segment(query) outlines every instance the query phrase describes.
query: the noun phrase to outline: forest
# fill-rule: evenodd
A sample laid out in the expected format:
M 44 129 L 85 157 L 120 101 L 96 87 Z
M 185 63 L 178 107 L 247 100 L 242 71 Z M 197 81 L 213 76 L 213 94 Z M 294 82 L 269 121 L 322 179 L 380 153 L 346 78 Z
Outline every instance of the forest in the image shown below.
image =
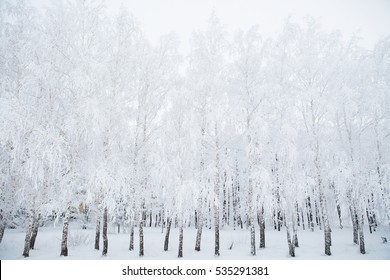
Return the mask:
M 164 235 L 164 244 L 156 244 L 166 251 L 173 242 L 178 244 L 177 257 L 183 257 L 183 238 L 189 231 L 195 235 L 191 250 L 199 251 L 212 246 L 215 257 L 221 255 L 220 240 L 227 228 L 251 237 L 246 251 L 254 256 L 268 246 L 264 229 L 285 232 L 285 249 L 294 258 L 300 231 L 321 231 L 323 249 L 316 254 L 332 255 L 332 238 L 335 227 L 350 232 L 350 243 L 357 245 L 361 254 L 366 254 L 365 238 L 379 227 L 390 227 L 390 36 L 379 40 L 371 50 L 361 47 L 357 36 L 345 38 L 341 32 L 325 30 L 318 19 L 309 16 L 302 20 L 286 18 L 283 28 L 274 36 L 263 36 L 256 27 L 232 33 L 227 31 L 217 12 L 211 12 L 205 30 L 193 30 L 188 52 L 182 53 L 180 38 L 172 32 L 161 37 L 158 43 L 151 43 L 137 18 L 123 7 L 115 17 L 108 16 L 106 7 L 99 1 L 54 1 L 43 11 L 21 0 L 0 3 L 0 242 L 4 243 L 9 229 L 21 228 L 25 230 L 24 248 L 20 255 L 28 258 L 42 227 L 54 221 L 61 226 L 62 240 L 53 251 L 64 257 L 68 255 L 69 226 L 76 220 L 82 221 L 84 227 L 96 228 L 92 250 L 100 250 L 103 257 L 110 251 L 108 227 L 114 227 L 128 235 L 128 242 L 122 246 L 142 257 L 148 240 L 145 228 L 158 227 Z M 212 231 L 213 243 L 201 243 L 205 232 Z M 179 240 L 169 240 L 171 227 L 179 230 Z

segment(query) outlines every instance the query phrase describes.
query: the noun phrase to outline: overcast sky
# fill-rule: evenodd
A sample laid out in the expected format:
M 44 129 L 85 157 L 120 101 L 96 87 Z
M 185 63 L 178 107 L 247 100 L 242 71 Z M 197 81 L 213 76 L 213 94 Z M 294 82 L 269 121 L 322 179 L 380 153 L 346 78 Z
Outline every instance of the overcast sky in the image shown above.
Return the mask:
M 370 49 L 378 39 L 386 35 L 390 35 L 390 0 L 106 0 L 106 4 L 110 13 L 116 14 L 122 2 L 129 9 L 142 25 L 147 35 L 152 41 L 156 41 L 161 35 L 173 31 L 179 35 L 184 46 L 188 44 L 188 40 L 192 31 L 204 28 L 211 11 L 215 9 L 220 19 L 231 32 L 241 29 L 247 29 L 254 24 L 258 24 L 263 34 L 271 35 L 280 29 L 281 25 L 288 15 L 292 15 L 301 20 L 305 15 L 317 16 L 327 30 L 340 29 L 347 37 L 356 32 L 364 39 L 360 44 Z M 54 0 L 43 0 L 47 3 Z

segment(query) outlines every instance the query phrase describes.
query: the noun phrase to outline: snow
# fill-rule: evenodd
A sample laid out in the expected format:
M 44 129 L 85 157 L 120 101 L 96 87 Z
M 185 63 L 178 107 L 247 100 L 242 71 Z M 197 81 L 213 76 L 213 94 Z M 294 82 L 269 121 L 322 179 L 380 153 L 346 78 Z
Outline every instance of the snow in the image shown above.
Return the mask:
M 196 233 L 196 229 L 187 227 L 184 231 L 184 247 L 183 260 L 202 259 L 237 260 L 254 260 L 258 259 L 271 260 L 295 259 L 300 260 L 390 260 L 390 243 L 382 243 L 382 235 L 390 241 L 390 228 L 386 226 L 380 226 L 373 234 L 365 233 L 366 249 L 367 253 L 363 255 L 359 253 L 359 246 L 352 243 L 352 228 L 346 227 L 342 229 L 332 228 L 332 256 L 326 256 L 323 252 L 323 232 L 317 228 L 314 232 L 298 229 L 299 246 L 296 250 L 296 258 L 289 257 L 287 244 L 286 233 L 284 228 L 279 232 L 270 228 L 266 229 L 266 249 L 257 249 L 257 256 L 250 256 L 250 230 L 240 229 L 236 230 L 228 229 L 221 230 L 220 237 L 220 257 L 214 257 L 214 230 L 203 229 L 201 252 L 194 251 Z M 111 227 L 108 236 L 109 242 L 108 255 L 104 258 L 100 251 L 94 250 L 94 236 L 95 232 L 92 226 L 84 230 L 75 224 L 70 224 L 69 257 L 60 257 L 60 247 L 62 231 L 61 227 L 55 228 L 51 226 L 40 228 L 38 234 L 35 249 L 30 251 L 29 259 L 42 260 L 80 259 L 87 260 L 99 260 L 103 259 L 120 260 L 130 259 L 159 260 L 177 260 L 179 228 L 172 227 L 170 238 L 169 250 L 164 253 L 163 248 L 165 232 L 161 233 L 161 228 L 149 227 L 144 228 L 145 240 L 145 256 L 141 258 L 138 255 L 138 233 L 136 227 L 135 242 L 135 251 L 128 251 L 129 233 L 115 233 L 116 227 Z M 0 247 L 0 260 L 20 260 L 24 259 L 22 255 L 25 233 L 22 229 L 7 229 Z M 232 250 L 228 249 L 233 242 Z

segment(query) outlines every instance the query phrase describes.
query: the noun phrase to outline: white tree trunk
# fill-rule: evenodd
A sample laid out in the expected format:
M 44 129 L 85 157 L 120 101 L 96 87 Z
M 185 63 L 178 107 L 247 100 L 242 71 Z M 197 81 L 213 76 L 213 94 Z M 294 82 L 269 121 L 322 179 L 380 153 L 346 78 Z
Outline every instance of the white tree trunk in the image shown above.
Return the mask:
M 28 217 L 28 221 L 25 238 L 23 256 L 25 257 L 29 257 L 30 245 L 32 230 L 33 221 L 34 217 L 34 210 L 32 209 L 30 209 Z
M 34 249 L 35 243 L 37 236 L 39 227 L 40 219 L 40 214 L 36 215 L 35 214 L 34 218 L 32 230 L 32 232 L 30 244 L 30 248 L 33 249 Z
M 179 244 L 178 253 L 178 257 L 181 258 L 183 257 L 183 222 L 181 219 L 180 223 L 179 232 Z
M 99 215 L 97 218 L 96 226 L 95 239 L 95 249 L 98 250 L 100 249 L 100 230 L 101 226 L 100 217 Z
M 164 251 L 168 251 L 169 241 L 170 232 L 172 221 L 172 219 L 171 218 L 167 218 L 167 226 L 165 238 L 164 245 Z
M 61 251 L 60 256 L 68 256 L 68 246 L 67 242 L 68 240 L 69 222 L 70 211 L 69 208 L 68 208 L 65 214 L 63 225 L 63 229 L 61 245 Z
M 108 251 L 108 238 L 107 234 L 108 222 L 108 211 L 107 207 L 104 208 L 103 219 L 103 230 L 102 234 L 103 240 L 103 248 L 102 255 L 105 256 L 107 255 Z

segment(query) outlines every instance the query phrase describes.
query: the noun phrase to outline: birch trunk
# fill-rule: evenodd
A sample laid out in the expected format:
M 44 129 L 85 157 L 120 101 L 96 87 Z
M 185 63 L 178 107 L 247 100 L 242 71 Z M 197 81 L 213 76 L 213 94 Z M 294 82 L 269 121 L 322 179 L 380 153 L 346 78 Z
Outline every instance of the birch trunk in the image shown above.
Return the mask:
M 361 218 L 359 222 L 359 234 L 360 248 L 360 252 L 361 254 L 365 254 L 366 253 L 365 246 L 364 234 L 363 227 L 363 215 L 360 215 Z
M 220 256 L 220 226 L 219 207 L 220 185 L 220 152 L 218 134 L 218 128 L 216 124 L 215 126 L 216 148 L 216 159 L 215 164 L 216 170 L 214 188 L 214 216 L 215 238 L 215 253 L 214 251 L 215 256 Z
M 321 205 L 324 226 L 324 230 L 325 248 L 325 254 L 329 256 L 331 255 L 331 231 L 330 227 L 327 213 L 326 200 L 322 189 L 320 192 L 320 207 Z
M 254 256 L 256 255 L 255 234 L 255 225 L 254 218 L 252 201 L 253 195 L 253 190 L 252 179 L 249 179 L 249 189 L 248 194 L 249 214 L 249 221 L 250 233 L 251 251 L 251 255 Z M 249 177 L 250 175 L 250 169 L 249 171 Z
M 293 239 L 294 247 L 299 247 L 299 244 L 297 232 L 297 227 L 295 223 L 293 221 Z
M 132 220 L 130 227 L 130 237 L 129 250 L 132 251 L 134 250 L 134 223 Z
M 63 225 L 63 230 L 61 246 L 61 251 L 60 256 L 68 256 L 68 247 L 67 240 L 68 242 L 69 225 L 69 221 L 70 211 L 71 210 L 67 209 L 64 220 Z
M 202 233 L 204 222 L 203 205 L 204 207 L 203 199 L 204 201 L 203 192 L 203 187 L 204 181 L 203 183 L 204 169 L 204 148 L 205 142 L 204 138 L 205 134 L 205 120 L 203 120 L 201 131 L 202 138 L 200 166 L 201 178 L 200 180 L 201 188 L 198 200 L 197 219 L 197 231 L 195 245 L 195 251 L 200 251 L 201 249 L 201 243 Z
M 337 205 L 337 210 L 339 221 L 340 229 L 343 229 L 341 214 L 341 207 L 339 203 Z
M 95 249 L 98 250 L 100 249 L 100 225 L 101 227 L 100 221 L 100 217 L 98 217 L 97 220 L 96 228 L 95 241 Z
M 201 239 L 203 227 L 203 217 L 202 210 L 200 210 L 198 217 L 198 225 L 196 239 L 195 249 L 196 251 L 200 251 L 201 247 Z
M 291 232 L 290 233 L 291 228 L 290 230 L 290 224 L 289 226 L 287 222 L 286 225 L 287 239 L 289 251 L 289 255 L 292 257 L 295 257 L 295 245 L 292 239 Z
M 172 221 L 171 217 L 170 219 L 169 217 L 167 220 L 167 228 L 165 237 L 164 246 L 164 251 L 168 251 L 169 240 L 170 232 Z
M 143 230 L 144 224 L 144 212 L 142 209 L 141 211 L 139 225 L 139 255 L 140 257 L 144 256 L 144 228 Z
M 107 255 L 108 249 L 108 238 L 107 234 L 108 220 L 108 212 L 107 207 L 104 208 L 103 221 L 103 231 L 102 235 L 103 239 L 103 248 L 102 255 L 105 256 Z
M 1 244 L 4 234 L 6 226 L 7 226 L 7 218 L 3 216 L 0 222 L 0 244 Z
M 24 248 L 23 255 L 25 257 L 29 257 L 30 245 L 31 236 L 32 232 L 32 228 L 34 212 L 31 208 L 28 218 L 28 223 L 26 231 Z
M 313 212 L 311 202 L 310 196 L 308 196 L 307 199 L 306 203 L 307 209 L 308 222 L 308 226 L 311 230 L 313 233 L 314 229 Z
M 181 258 L 183 257 L 183 221 L 180 221 L 179 236 L 179 244 L 178 253 L 178 257 Z
M 252 216 L 250 223 L 251 223 L 250 228 L 251 247 L 251 255 L 254 256 L 256 255 L 256 251 L 255 238 L 255 228 L 253 216 Z
M 38 232 L 40 220 L 40 214 L 39 214 L 36 216 L 35 214 L 34 218 L 32 230 L 32 233 L 30 243 L 30 249 L 34 249 L 36 239 Z
M 264 207 L 263 205 L 261 211 L 259 211 L 259 216 L 260 234 L 260 247 L 258 248 L 265 248 L 265 226 L 264 211 Z
M 317 171 L 317 185 L 319 194 L 319 198 L 320 206 L 322 214 L 322 220 L 324 228 L 325 253 L 326 255 L 330 256 L 331 254 L 331 230 L 328 218 L 327 207 L 326 198 L 324 192 L 324 188 L 322 180 L 320 164 L 318 158 L 319 153 L 318 151 L 319 149 L 317 145 L 317 153 L 316 157 L 315 164 Z
M 355 207 L 349 206 L 350 210 L 352 222 L 353 228 L 353 243 L 355 244 L 359 244 L 358 231 L 358 218 Z

